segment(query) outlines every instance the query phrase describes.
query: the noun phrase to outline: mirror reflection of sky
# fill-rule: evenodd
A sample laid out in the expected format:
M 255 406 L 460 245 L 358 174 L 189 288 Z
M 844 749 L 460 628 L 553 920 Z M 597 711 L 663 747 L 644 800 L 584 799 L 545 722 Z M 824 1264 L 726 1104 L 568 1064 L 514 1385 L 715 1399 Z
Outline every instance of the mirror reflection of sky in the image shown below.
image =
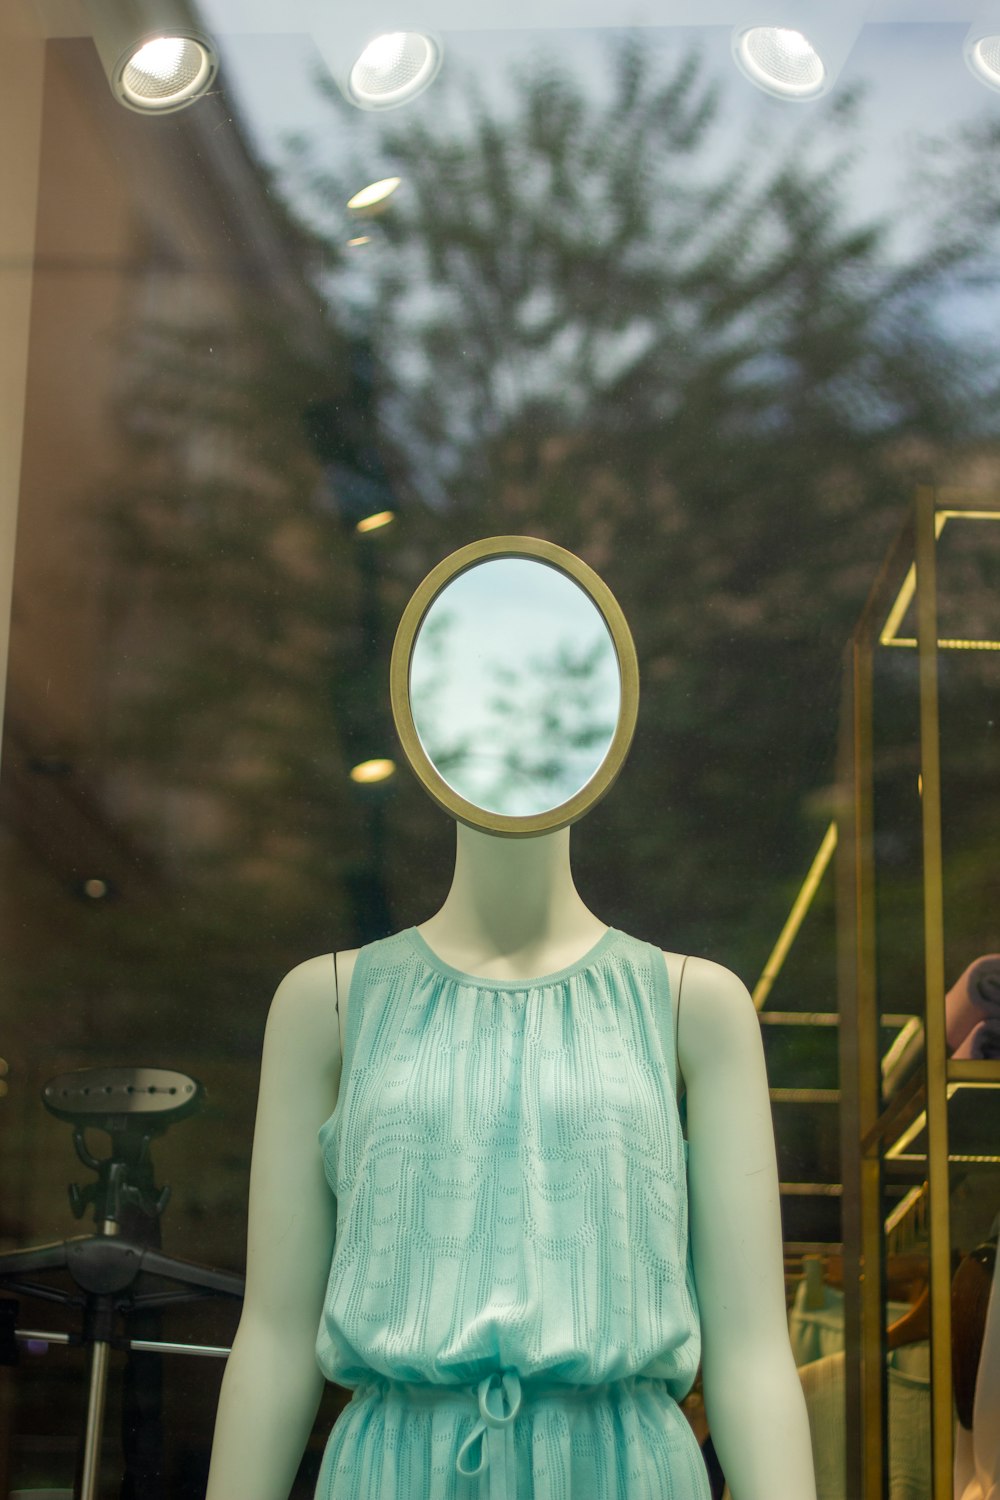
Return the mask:
M 448 785 L 472 803 L 488 811 L 513 816 L 533 815 L 563 804 L 591 779 L 606 755 L 616 727 L 620 703 L 620 683 L 616 653 L 603 618 L 589 596 L 561 571 L 531 559 L 501 558 L 478 563 L 448 584 L 430 607 L 417 634 L 411 659 L 410 692 L 414 722 L 424 749 Z

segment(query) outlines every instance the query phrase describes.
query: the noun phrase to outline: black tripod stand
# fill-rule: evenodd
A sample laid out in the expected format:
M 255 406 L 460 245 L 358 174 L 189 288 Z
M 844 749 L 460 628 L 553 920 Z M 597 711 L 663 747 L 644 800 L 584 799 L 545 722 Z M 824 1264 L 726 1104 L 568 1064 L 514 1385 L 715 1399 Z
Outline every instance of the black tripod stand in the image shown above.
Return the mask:
M 0 1302 L 0 1362 L 16 1363 L 18 1340 L 92 1345 L 88 1402 L 76 1488 L 77 1500 L 95 1500 L 111 1348 L 225 1357 L 229 1349 L 129 1338 L 125 1330 L 132 1315 L 217 1295 L 243 1297 L 243 1278 L 165 1255 L 157 1247 L 159 1218 L 169 1199 L 169 1187 L 155 1188 L 150 1151 L 152 1139 L 200 1107 L 205 1091 L 195 1079 L 166 1069 L 106 1068 L 83 1070 L 52 1079 L 43 1089 L 43 1101 L 52 1114 L 74 1125 L 73 1139 L 79 1159 L 99 1176 L 83 1189 L 70 1186 L 71 1206 L 77 1218 L 93 1203 L 96 1233 L 0 1256 L 0 1288 L 24 1296 L 82 1309 L 82 1329 L 69 1335 L 16 1327 L 18 1303 L 9 1298 Z M 86 1147 L 86 1128 L 104 1129 L 111 1137 L 111 1155 L 100 1160 Z M 68 1272 L 75 1288 L 66 1290 L 30 1279 L 40 1272 Z M 163 1288 L 164 1281 L 182 1285 L 183 1290 Z

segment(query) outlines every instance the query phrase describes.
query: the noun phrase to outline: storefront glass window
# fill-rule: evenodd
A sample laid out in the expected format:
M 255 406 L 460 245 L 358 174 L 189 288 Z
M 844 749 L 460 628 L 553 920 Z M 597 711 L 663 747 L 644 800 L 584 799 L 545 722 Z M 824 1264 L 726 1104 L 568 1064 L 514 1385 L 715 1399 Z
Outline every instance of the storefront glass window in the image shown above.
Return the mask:
M 1 619 L 8 624 L 0 794 L 2 1013 L 0 1256 L 91 1231 L 73 1216 L 66 1188 L 95 1181 L 42 1087 L 80 1068 L 165 1068 L 204 1086 L 204 1100 L 153 1140 L 150 1193 L 172 1188 L 161 1215 L 134 1201 L 132 1230 L 173 1255 L 241 1276 L 255 1102 L 267 1005 L 282 974 L 307 957 L 368 943 L 423 920 L 445 896 L 455 827 L 412 776 L 392 730 L 388 667 L 396 625 L 417 583 L 459 545 L 519 533 L 567 547 L 606 580 L 626 615 L 638 653 L 641 706 L 626 771 L 572 837 L 583 898 L 616 928 L 732 968 L 758 1005 L 771 1086 L 793 1346 L 811 1409 L 823 1500 L 875 1495 L 858 1362 L 921 1298 L 943 1244 L 951 1276 L 1000 1213 L 1000 969 L 988 971 L 974 1017 L 979 1074 L 934 1074 L 949 1096 L 945 1238 L 934 1241 L 922 1203 L 933 1009 L 975 962 L 1000 951 L 997 861 L 1000 752 L 1000 350 L 1000 15 L 937 4 L 812 7 L 814 54 L 788 25 L 747 34 L 746 6 L 630 15 L 600 5 L 429 10 L 423 32 L 374 39 L 365 7 L 174 1 L 150 44 L 138 7 L 11 0 L 0 23 L 0 292 Z M 100 1493 L 202 1496 L 224 1358 L 117 1351 L 111 1357 Z M 0 1494 L 72 1488 L 88 1378 L 81 1349 L 14 1336 L 20 1364 L 0 1371 Z M 953 1421 L 931 1416 L 929 1329 L 912 1322 L 881 1386 L 881 1461 L 894 1500 L 944 1500 L 930 1447 Z M 239 1301 L 226 1295 L 137 1318 L 133 1337 L 227 1347 Z M 938 651 L 918 650 L 918 487 L 949 493 L 934 509 Z M 922 804 L 931 730 L 939 757 L 941 920 L 927 907 L 928 827 Z M 293 1494 L 309 1497 L 343 1392 L 329 1387 Z M 869 1186 L 861 1164 L 864 1087 L 900 1126 L 882 1133 Z M 16 1328 L 69 1331 L 80 1314 L 29 1300 L 22 1286 Z M 864 1211 L 875 1213 L 877 1294 L 856 1297 Z M 873 707 L 854 740 L 859 629 Z M 685 1412 L 706 1440 L 697 1388 Z

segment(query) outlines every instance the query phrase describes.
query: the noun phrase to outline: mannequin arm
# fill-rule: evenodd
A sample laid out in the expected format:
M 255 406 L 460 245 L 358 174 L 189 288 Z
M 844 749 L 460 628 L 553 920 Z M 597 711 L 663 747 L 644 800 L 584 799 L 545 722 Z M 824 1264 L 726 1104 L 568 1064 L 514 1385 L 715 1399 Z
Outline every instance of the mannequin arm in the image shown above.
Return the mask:
M 273 999 L 266 1026 L 250 1179 L 246 1294 L 241 1318 L 222 1384 L 206 1500 L 285 1500 L 291 1488 L 317 1412 L 324 1381 L 316 1359 L 315 1346 L 334 1242 L 337 1206 L 324 1177 L 316 1133 L 336 1103 L 341 1064 L 331 956 L 302 963 L 283 980 Z
M 787 1333 L 778 1179 L 768 1089 L 758 1018 L 745 986 L 729 971 L 707 960 L 691 959 L 679 1021 L 679 1061 L 687 1089 L 690 1227 L 694 1270 L 701 1314 L 704 1398 L 713 1439 L 734 1500 L 815 1500 L 815 1482 L 807 1412 Z

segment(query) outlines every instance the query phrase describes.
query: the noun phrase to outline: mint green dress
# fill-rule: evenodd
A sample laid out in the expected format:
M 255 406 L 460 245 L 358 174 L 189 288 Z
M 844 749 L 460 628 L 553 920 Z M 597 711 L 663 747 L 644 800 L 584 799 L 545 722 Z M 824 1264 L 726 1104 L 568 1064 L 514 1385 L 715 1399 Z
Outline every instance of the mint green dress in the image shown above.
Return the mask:
M 676 1099 L 673 1010 L 666 965 L 661 951 L 612 928 L 577 964 L 525 982 L 475 978 L 442 963 L 413 927 L 361 949 L 352 978 L 338 1106 L 318 1132 L 326 1174 L 338 1204 L 335 1245 L 317 1344 L 318 1363 L 329 1380 L 354 1390 L 326 1444 L 315 1500 L 709 1500 L 709 1485 L 698 1445 L 677 1404 L 691 1387 L 700 1357 L 699 1321 L 689 1251 L 685 1145 Z

